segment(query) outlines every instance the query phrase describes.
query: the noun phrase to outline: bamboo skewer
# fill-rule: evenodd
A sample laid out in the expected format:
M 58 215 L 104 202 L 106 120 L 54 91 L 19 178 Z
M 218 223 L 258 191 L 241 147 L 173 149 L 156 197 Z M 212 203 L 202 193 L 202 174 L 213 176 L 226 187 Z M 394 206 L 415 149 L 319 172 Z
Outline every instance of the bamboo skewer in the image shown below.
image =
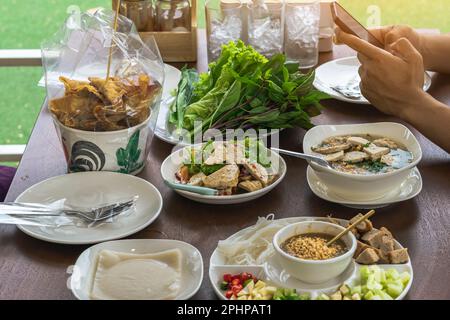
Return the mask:
M 326 243 L 326 246 L 329 246 L 346 234 L 360 223 L 369 218 L 374 214 L 375 214 L 375 210 L 371 210 L 363 216 L 356 220 L 353 224 L 349 225 L 346 229 L 341 232 L 332 239 Z
M 110 71 L 112 60 L 113 40 L 113 38 L 111 38 L 111 44 L 109 50 L 107 70 L 106 80 L 107 82 L 110 76 Z M 113 30 L 112 37 L 117 30 L 118 24 L 118 19 L 121 2 L 121 0 L 117 0 L 116 5 L 117 5 L 115 14 Z

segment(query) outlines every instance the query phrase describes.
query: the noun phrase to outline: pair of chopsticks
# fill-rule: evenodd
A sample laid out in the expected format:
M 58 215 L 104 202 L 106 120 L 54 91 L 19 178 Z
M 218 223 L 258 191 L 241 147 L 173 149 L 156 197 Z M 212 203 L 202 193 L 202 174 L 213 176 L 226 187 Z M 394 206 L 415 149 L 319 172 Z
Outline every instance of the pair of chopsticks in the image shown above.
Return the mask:
M 371 217 L 374 213 L 375 215 L 375 210 L 371 210 L 363 216 L 358 219 L 352 224 L 347 227 L 347 228 L 337 235 L 332 239 L 326 243 L 326 246 L 329 246 L 346 234 L 354 228 L 359 224 L 364 221 Z

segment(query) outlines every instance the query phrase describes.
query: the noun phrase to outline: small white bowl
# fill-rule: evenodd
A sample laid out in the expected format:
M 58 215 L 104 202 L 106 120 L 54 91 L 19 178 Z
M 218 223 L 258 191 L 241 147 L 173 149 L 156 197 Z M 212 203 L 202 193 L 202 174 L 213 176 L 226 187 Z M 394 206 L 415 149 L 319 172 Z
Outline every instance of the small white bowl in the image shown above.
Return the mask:
M 341 239 L 349 249 L 345 253 L 334 258 L 323 260 L 308 260 L 295 257 L 288 254 L 280 247 L 284 241 L 294 236 L 312 233 L 322 233 L 334 236 L 346 229 L 343 227 L 332 223 L 317 221 L 307 221 L 291 224 L 283 228 L 276 233 L 273 239 L 273 245 L 275 249 L 277 259 L 288 274 L 297 279 L 307 283 L 316 284 L 326 282 L 338 276 L 344 272 L 350 264 L 357 246 L 357 242 L 355 236 L 350 232 L 343 236 Z
M 314 164 L 310 162 L 310 165 L 318 177 L 330 190 L 341 198 L 353 201 L 360 201 L 375 200 L 380 198 L 398 188 L 407 178 L 420 161 L 422 157 L 422 150 L 417 140 L 410 130 L 402 124 L 389 122 L 382 123 L 353 124 L 347 125 L 323 125 L 314 127 L 305 134 L 303 141 L 303 148 L 305 153 L 311 155 L 316 155 L 310 148 L 319 144 L 325 139 L 329 137 L 352 134 L 368 134 L 390 138 L 404 145 L 413 155 L 413 161 L 408 165 L 400 169 L 387 173 L 368 175 L 362 175 L 346 173 Z
M 281 182 L 285 176 L 287 171 L 287 167 L 283 158 L 276 153 L 269 150 L 269 159 L 274 163 L 278 163 L 278 178 L 271 184 L 259 190 L 252 192 L 248 192 L 240 194 L 225 196 L 216 196 L 202 195 L 191 192 L 179 190 L 174 190 L 174 191 L 187 198 L 198 202 L 210 204 L 234 204 L 246 202 L 256 199 L 266 194 L 276 187 Z M 161 166 L 161 174 L 163 179 L 176 183 L 179 183 L 176 179 L 175 175 L 183 161 L 183 147 L 170 155 L 165 159 Z

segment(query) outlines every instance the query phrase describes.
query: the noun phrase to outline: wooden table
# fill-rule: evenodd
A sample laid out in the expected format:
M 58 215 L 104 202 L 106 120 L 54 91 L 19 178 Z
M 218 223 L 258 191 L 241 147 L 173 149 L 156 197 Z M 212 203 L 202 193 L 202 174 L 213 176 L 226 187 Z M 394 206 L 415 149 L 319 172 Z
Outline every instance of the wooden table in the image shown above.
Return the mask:
M 217 299 L 208 278 L 209 258 L 218 242 L 244 227 L 254 224 L 259 216 L 275 213 L 277 218 L 297 216 L 322 216 L 332 213 L 335 217 L 350 218 L 359 211 L 324 201 L 314 195 L 306 184 L 306 163 L 300 159 L 286 158 L 288 173 L 284 181 L 268 195 L 255 201 L 244 204 L 227 206 L 215 206 L 196 203 L 178 195 L 164 185 L 159 172 L 161 163 L 172 150 L 172 146 L 155 138 L 152 143 L 147 166 L 140 176 L 154 184 L 162 193 L 164 205 L 161 215 L 153 224 L 129 238 L 158 238 L 166 236 L 171 239 L 183 240 L 196 246 L 202 253 L 205 264 L 205 274 L 202 286 L 195 299 Z M 388 226 L 402 244 L 409 248 L 414 268 L 414 281 L 408 299 L 450 299 L 450 156 L 409 126 L 419 140 L 423 150 L 423 159 L 419 166 L 424 181 L 423 192 L 414 199 L 379 210 L 373 219 L 376 226 Z M 58 245 L 37 240 L 26 235 L 13 226 L 1 225 L 0 230 L 0 299 L 74 299 L 71 291 L 67 289 L 66 282 L 69 275 L 66 271 L 86 246 Z M 28 187 L 47 178 L 66 173 L 66 162 L 45 102 L 38 118 L 19 168 L 7 197 L 7 201 L 12 201 Z M 330 100 L 324 103 L 327 107 L 321 116 L 314 119 L 315 124 L 336 124 L 387 121 L 400 121 L 396 118 L 384 115 L 371 106 L 355 105 Z M 450 105 L 450 76 L 435 75 L 430 93 L 438 99 Z M 301 143 L 305 130 L 291 129 L 281 132 L 281 147 L 301 151 Z M 336 58 L 355 54 L 345 47 L 336 47 L 333 53 L 320 55 L 321 63 Z M 206 70 L 205 35 L 201 33 L 199 40 L 199 70 Z

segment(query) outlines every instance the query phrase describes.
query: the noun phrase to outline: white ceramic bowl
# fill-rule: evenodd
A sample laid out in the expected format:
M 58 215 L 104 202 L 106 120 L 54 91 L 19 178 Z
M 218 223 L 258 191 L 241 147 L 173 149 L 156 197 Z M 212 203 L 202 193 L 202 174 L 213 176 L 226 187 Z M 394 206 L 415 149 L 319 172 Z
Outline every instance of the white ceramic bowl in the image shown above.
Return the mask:
M 269 150 L 269 158 L 272 162 L 278 164 L 278 178 L 271 184 L 257 191 L 227 196 L 216 196 L 202 195 L 188 191 L 174 190 L 174 191 L 187 198 L 198 202 L 210 204 L 234 204 L 246 202 L 256 199 L 266 194 L 276 187 L 281 182 L 285 176 L 287 171 L 287 167 L 283 158 L 276 153 Z M 175 175 L 183 161 L 183 147 L 170 155 L 165 159 L 161 166 L 161 174 L 163 179 L 176 183 L 178 183 Z
M 349 249 L 345 253 L 332 259 L 320 260 L 308 260 L 295 257 L 290 255 L 281 249 L 282 243 L 293 236 L 311 233 L 322 233 L 334 236 L 346 229 L 343 227 L 332 223 L 317 221 L 305 221 L 291 224 L 283 228 L 276 233 L 273 239 L 273 243 L 277 258 L 285 271 L 293 277 L 304 282 L 313 284 L 324 283 L 342 274 L 352 262 L 352 258 L 356 249 L 357 243 L 355 236 L 350 232 L 343 236 L 341 239 Z
M 314 127 L 305 134 L 303 142 L 303 149 L 306 154 L 315 155 L 311 148 L 312 147 L 319 144 L 325 139 L 332 136 L 337 136 L 351 134 L 370 134 L 390 138 L 404 145 L 413 155 L 413 161 L 408 165 L 400 169 L 388 173 L 369 175 L 361 175 L 346 173 L 324 167 L 311 163 L 310 164 L 319 179 L 334 193 L 341 198 L 354 201 L 362 201 L 379 199 L 388 193 L 400 187 L 410 174 L 412 170 L 420 161 L 422 157 L 422 150 L 417 140 L 410 130 L 402 124 L 389 122 L 383 123 L 352 124 L 346 125 L 323 125 Z

